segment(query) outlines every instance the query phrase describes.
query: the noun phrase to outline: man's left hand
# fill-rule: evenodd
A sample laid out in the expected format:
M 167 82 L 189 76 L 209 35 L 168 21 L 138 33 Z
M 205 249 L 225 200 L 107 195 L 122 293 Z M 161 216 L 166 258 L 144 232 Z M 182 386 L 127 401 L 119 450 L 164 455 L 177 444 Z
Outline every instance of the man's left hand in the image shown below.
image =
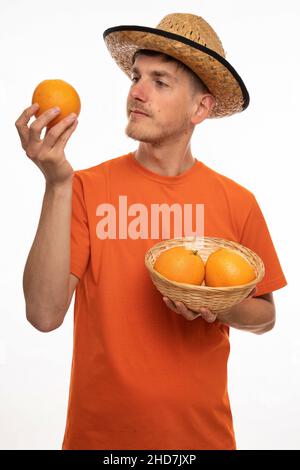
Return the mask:
M 206 321 L 209 323 L 213 323 L 216 319 L 217 315 L 212 312 L 207 308 L 206 307 L 202 307 L 199 312 L 195 312 L 187 308 L 185 304 L 181 301 L 177 301 L 173 302 L 172 300 L 167 297 L 163 297 L 163 299 L 166 305 L 172 310 L 178 314 L 180 314 L 183 316 L 188 320 L 193 320 L 199 317 L 200 316 Z
M 179 301 L 174 302 L 166 296 L 163 296 L 163 299 L 166 305 L 172 310 L 178 314 L 180 314 L 188 320 L 193 320 L 201 316 L 203 319 L 209 323 L 213 323 L 217 318 L 217 314 L 212 312 L 211 310 L 206 307 L 202 307 L 199 313 L 189 309 L 183 302 Z M 250 293 L 247 298 L 252 297 L 257 292 L 255 287 Z

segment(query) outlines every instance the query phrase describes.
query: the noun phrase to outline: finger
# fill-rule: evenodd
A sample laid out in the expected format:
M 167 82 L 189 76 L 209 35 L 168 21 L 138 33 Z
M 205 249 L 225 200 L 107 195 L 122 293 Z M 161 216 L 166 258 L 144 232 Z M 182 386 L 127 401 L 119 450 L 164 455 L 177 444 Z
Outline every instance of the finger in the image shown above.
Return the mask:
M 201 316 L 201 313 L 197 313 L 189 309 L 188 308 L 183 302 L 179 301 L 174 301 L 175 305 L 179 312 L 180 313 L 186 318 L 189 320 L 193 320 L 198 317 Z
M 252 297 L 256 294 L 257 290 L 257 289 L 255 286 L 254 289 L 248 294 L 247 298 Z
M 71 125 L 63 132 L 57 141 L 55 145 L 55 148 L 59 151 L 63 151 L 69 139 L 73 133 L 76 129 L 78 124 L 78 121 L 76 117 L 75 119 Z
M 64 139 L 66 138 L 66 132 L 67 134 L 67 140 L 71 134 L 68 136 L 70 129 L 74 124 L 77 119 L 77 116 L 74 112 L 62 120 L 57 124 L 51 128 L 47 130 L 45 138 L 44 143 L 46 147 L 52 148 L 58 144 L 63 144 L 60 140 L 61 138 Z M 74 129 L 70 132 L 72 133 Z
M 189 320 L 193 320 L 202 315 L 200 314 L 202 313 L 194 312 L 186 307 L 182 302 L 178 301 L 173 302 L 167 297 L 163 297 L 163 299 L 168 307 L 175 312 L 182 315 L 187 319 Z
M 217 316 L 217 315 L 207 308 L 203 307 L 199 310 L 201 310 L 201 315 L 203 319 L 209 323 L 213 323 L 216 320 Z
M 16 121 L 15 124 L 16 127 L 21 140 L 22 145 L 24 148 L 29 137 L 29 129 L 27 125 L 31 118 L 35 114 L 39 107 L 40 106 L 36 103 L 26 108 L 21 114 Z
M 166 304 L 169 308 L 177 313 L 178 313 L 178 312 L 174 303 L 167 297 L 163 297 L 163 299 Z
M 42 131 L 60 112 L 59 108 L 55 107 L 48 110 L 41 114 L 31 125 L 29 129 L 29 139 L 31 143 L 38 142 L 40 142 L 40 136 Z

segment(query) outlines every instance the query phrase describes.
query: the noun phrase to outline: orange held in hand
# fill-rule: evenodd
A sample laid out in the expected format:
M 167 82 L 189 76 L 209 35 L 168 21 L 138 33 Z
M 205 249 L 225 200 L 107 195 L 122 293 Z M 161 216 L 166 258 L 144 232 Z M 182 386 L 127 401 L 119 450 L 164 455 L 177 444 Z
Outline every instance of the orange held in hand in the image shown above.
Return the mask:
M 76 90 L 68 83 L 59 79 L 52 79 L 48 80 L 45 80 L 38 84 L 34 91 L 31 104 L 38 103 L 39 108 L 35 115 L 37 117 L 47 110 L 53 107 L 60 107 L 60 114 L 48 124 L 47 128 L 51 128 L 71 113 L 75 113 L 79 115 L 81 107 L 80 99 Z
M 255 271 L 247 260 L 235 251 L 225 248 L 220 248 L 209 255 L 206 262 L 205 269 L 205 285 L 211 287 L 222 287 L 237 286 L 249 283 L 255 279 L 256 277 Z
M 166 250 L 161 253 L 155 262 L 153 268 L 156 270 L 167 279 L 183 283 L 201 285 L 204 279 L 205 267 L 202 259 L 196 250 L 187 249 L 181 246 L 177 246 Z

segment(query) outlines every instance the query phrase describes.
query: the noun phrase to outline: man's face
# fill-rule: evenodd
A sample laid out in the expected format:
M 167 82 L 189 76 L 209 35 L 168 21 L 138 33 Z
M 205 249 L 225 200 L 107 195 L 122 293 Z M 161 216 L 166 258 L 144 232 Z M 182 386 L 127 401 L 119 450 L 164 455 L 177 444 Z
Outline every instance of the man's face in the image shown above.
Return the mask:
M 175 63 L 171 62 L 165 62 L 159 57 L 151 57 L 142 55 L 137 57 L 133 66 L 131 76 L 132 84 L 130 88 L 127 100 L 127 109 L 128 123 L 125 131 L 128 136 L 138 141 L 156 144 L 160 144 L 180 138 L 192 133 L 193 125 L 191 122 L 191 116 L 195 108 L 195 104 L 192 98 L 191 84 L 187 73 L 183 70 L 177 68 Z M 138 110 L 148 115 L 138 114 L 131 110 Z

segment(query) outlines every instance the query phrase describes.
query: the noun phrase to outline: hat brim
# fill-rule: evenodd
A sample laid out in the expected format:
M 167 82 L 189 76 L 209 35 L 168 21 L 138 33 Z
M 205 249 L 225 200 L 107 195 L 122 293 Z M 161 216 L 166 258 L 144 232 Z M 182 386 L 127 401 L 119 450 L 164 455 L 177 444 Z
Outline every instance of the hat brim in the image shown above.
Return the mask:
M 104 31 L 103 36 L 106 45 L 111 55 L 121 69 L 130 77 L 134 53 L 140 49 L 150 49 L 167 54 L 182 62 L 200 77 L 216 100 L 216 104 L 209 118 L 215 118 L 228 116 L 243 111 L 248 107 L 250 99 L 247 89 L 242 79 L 232 65 L 223 57 L 214 51 L 185 37 L 177 34 L 154 28 L 139 26 L 124 25 L 110 28 Z

